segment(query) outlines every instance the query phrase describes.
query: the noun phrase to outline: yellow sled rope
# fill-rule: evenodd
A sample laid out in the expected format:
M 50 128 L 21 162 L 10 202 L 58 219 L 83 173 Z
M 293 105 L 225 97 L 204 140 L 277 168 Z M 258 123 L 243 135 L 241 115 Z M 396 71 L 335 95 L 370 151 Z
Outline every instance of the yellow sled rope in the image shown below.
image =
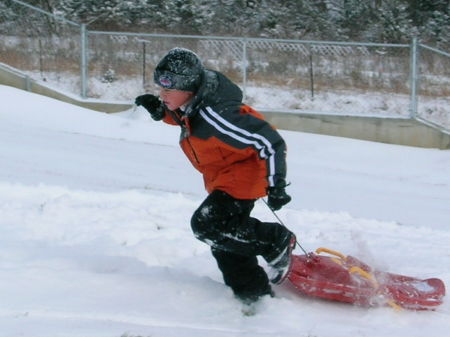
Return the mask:
M 337 251 L 322 247 L 315 250 L 317 254 L 326 253 L 337 257 L 331 258 L 334 262 L 347 268 L 350 273 L 352 274 L 356 273 L 370 281 L 375 289 L 378 291 L 380 286 L 376 279 L 374 275 L 368 272 L 357 266 L 346 266 L 347 259 L 345 255 Z M 401 307 L 391 299 L 387 299 L 387 304 L 397 311 L 401 311 Z

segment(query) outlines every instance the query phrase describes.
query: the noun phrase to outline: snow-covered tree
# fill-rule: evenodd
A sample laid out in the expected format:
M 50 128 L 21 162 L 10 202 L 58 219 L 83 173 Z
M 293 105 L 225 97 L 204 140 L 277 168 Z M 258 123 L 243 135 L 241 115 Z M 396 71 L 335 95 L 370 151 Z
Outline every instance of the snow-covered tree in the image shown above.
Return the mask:
M 424 41 L 448 48 L 450 41 L 450 0 L 258 0 L 26 0 L 29 4 L 78 22 L 89 23 L 89 29 L 138 31 L 183 34 L 248 36 L 257 37 L 341 40 L 355 40 L 381 42 L 400 42 L 409 41 L 412 35 L 417 35 Z M 22 14 L 17 10 L 20 6 L 10 0 L 3 0 L 0 5 L 0 26 L 16 22 L 15 17 Z M 30 18 L 25 15 L 22 19 L 29 22 Z M 50 28 L 51 20 L 47 18 L 47 23 Z

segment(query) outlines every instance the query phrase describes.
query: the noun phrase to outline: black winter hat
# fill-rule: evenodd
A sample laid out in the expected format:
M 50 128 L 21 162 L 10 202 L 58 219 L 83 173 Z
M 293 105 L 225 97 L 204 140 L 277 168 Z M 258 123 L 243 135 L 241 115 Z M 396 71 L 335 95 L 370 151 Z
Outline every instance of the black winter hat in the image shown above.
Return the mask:
M 175 89 L 185 91 L 196 92 L 201 84 L 202 78 L 204 71 L 204 67 L 201 61 L 195 53 L 187 49 L 181 48 L 174 48 L 168 52 L 166 56 L 163 57 L 157 66 L 154 72 L 154 82 L 160 86 L 169 89 Z

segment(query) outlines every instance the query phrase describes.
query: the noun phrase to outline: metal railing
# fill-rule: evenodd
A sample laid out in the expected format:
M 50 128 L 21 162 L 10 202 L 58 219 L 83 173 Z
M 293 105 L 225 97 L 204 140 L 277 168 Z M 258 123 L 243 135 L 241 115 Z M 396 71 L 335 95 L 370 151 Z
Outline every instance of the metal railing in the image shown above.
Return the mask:
M 152 70 L 168 50 L 174 47 L 184 47 L 195 51 L 209 68 L 221 71 L 241 86 L 244 92 L 246 101 L 257 108 L 281 111 L 400 117 L 409 118 L 422 118 L 450 129 L 450 54 L 422 44 L 413 37 L 410 44 L 395 44 L 267 39 L 236 37 L 180 35 L 96 31 L 89 30 L 87 24 L 79 24 L 47 12 L 18 0 L 11 0 L 15 5 L 12 13 L 18 17 L 14 24 L 0 22 L 0 61 L 24 71 L 34 80 L 41 80 L 70 92 L 77 93 L 83 98 L 101 98 L 111 100 L 131 100 L 141 92 L 154 90 L 151 74 Z

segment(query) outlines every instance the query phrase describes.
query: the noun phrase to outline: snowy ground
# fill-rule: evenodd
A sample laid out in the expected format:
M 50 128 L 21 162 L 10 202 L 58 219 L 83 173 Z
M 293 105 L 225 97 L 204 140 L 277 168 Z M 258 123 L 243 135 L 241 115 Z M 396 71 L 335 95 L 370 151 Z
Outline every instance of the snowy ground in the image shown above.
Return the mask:
M 240 305 L 225 286 L 206 245 L 193 239 L 189 226 L 190 215 L 205 196 L 200 175 L 192 169 L 177 146 L 178 128 L 154 122 L 140 109 L 113 116 L 98 113 L 4 86 L 0 86 L 0 279 L 0 337 L 24 336 L 29 337 L 219 337 L 226 336 L 339 337 L 358 336 L 435 337 L 447 335 L 450 328 L 450 303 L 448 299 L 434 312 L 396 312 L 387 307 L 369 309 L 301 297 L 287 285 L 276 287 L 277 298 L 263 300 L 254 317 L 243 317 Z M 450 285 L 450 152 L 391 145 L 293 132 L 282 132 L 288 143 L 289 191 L 295 199 L 278 214 L 297 235 L 304 247 L 310 251 L 323 245 L 355 256 L 381 269 L 420 277 L 439 277 Z M 272 215 L 260 201 L 253 214 L 262 219 L 273 220 Z
M 327 113 L 349 115 L 391 116 L 389 117 L 410 116 L 410 95 L 362 90 L 316 90 L 312 99 L 310 90 L 282 86 L 264 85 L 253 83 L 249 83 L 246 89 L 246 102 L 258 109 L 291 111 L 299 111 L 313 113 Z M 110 83 L 105 83 L 99 78 L 91 76 L 88 84 L 89 96 L 104 100 L 115 101 L 131 101 L 135 97 L 143 92 L 142 85 L 142 79 L 137 77 L 121 78 Z M 431 97 L 421 96 L 419 90 L 418 105 L 418 114 L 422 117 L 443 127 L 450 130 L 450 97 Z M 28 75 L 39 81 L 45 78 L 45 84 L 79 95 L 80 90 L 80 81 L 78 76 L 71 73 L 55 73 L 51 72 L 43 74 L 29 71 Z M 448 79 L 442 79 L 442 87 L 448 86 Z M 156 86 L 149 84 L 147 91 L 156 90 Z

